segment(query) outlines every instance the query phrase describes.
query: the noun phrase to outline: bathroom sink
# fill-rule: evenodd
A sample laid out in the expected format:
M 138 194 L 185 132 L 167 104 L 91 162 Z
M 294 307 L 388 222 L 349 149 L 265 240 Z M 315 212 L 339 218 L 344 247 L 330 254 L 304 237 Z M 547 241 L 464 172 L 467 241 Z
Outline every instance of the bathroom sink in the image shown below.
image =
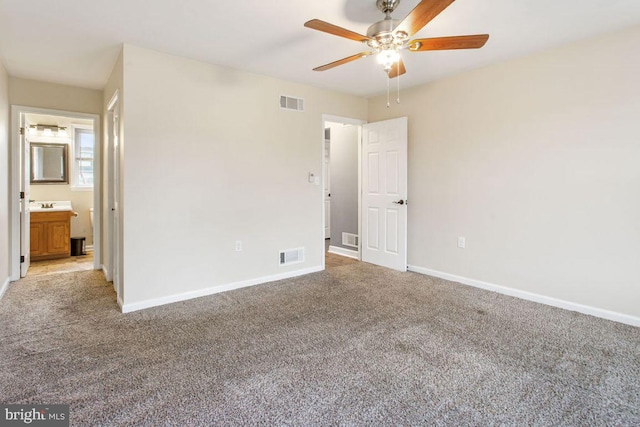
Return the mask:
M 29 204 L 31 212 L 38 212 L 61 211 L 72 211 L 72 206 L 70 201 L 36 201 Z

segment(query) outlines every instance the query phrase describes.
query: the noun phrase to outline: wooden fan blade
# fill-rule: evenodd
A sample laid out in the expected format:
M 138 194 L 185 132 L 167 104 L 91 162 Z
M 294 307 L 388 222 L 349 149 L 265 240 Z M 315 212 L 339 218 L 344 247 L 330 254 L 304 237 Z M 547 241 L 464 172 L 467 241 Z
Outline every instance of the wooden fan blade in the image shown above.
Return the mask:
M 392 67 L 388 74 L 389 78 L 394 78 L 398 76 L 406 73 L 406 69 L 402 59 L 399 59 L 399 62 Z
M 415 51 L 447 50 L 458 49 L 475 49 L 483 47 L 490 35 L 486 34 L 480 34 L 478 35 L 471 35 L 420 39 L 416 39 L 409 42 L 409 51 Z
M 455 0 L 422 0 L 393 31 L 398 32 L 404 32 L 409 37 L 416 33 L 451 4 Z
M 362 52 L 357 54 L 335 61 L 312 69 L 315 71 L 324 71 L 333 68 L 337 66 L 342 65 L 372 54 L 376 52 Z
M 365 36 L 343 28 L 317 19 L 313 19 L 305 23 L 304 26 L 309 28 L 328 33 L 334 35 L 346 38 L 360 42 L 366 41 L 370 39 L 369 37 Z

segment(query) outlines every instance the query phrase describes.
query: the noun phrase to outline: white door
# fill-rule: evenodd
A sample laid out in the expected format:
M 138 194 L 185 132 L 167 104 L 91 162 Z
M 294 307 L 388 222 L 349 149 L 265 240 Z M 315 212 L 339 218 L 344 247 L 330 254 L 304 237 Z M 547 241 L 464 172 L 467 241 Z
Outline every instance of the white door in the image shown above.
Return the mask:
M 26 277 L 30 264 L 30 178 L 31 174 L 30 161 L 30 145 L 28 135 L 29 127 L 24 114 L 20 114 L 21 127 L 20 146 L 21 151 L 20 162 L 20 168 L 21 172 L 20 179 L 20 190 L 21 194 L 20 207 L 20 229 L 21 227 L 20 250 L 21 261 L 20 268 L 20 277 Z
M 407 117 L 395 119 L 363 125 L 362 174 L 362 261 L 406 272 L 407 264 Z
M 324 179 L 324 208 L 325 212 L 324 219 L 324 238 L 326 239 L 330 238 L 330 174 L 330 140 L 325 138 L 324 147 L 324 154 L 323 165 L 324 169 L 323 173 Z

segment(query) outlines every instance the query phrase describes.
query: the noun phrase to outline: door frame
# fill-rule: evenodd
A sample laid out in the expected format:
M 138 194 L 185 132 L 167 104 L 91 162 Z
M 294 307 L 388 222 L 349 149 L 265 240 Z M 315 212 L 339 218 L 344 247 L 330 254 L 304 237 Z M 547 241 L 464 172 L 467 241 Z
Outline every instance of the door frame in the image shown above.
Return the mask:
M 324 236 L 325 240 L 330 237 L 331 231 L 331 217 L 327 218 L 327 211 L 326 207 L 327 201 L 329 204 L 329 213 L 331 207 L 330 196 L 331 192 L 330 181 L 330 151 L 331 149 L 330 144 L 330 140 L 327 140 L 326 135 L 326 128 L 325 131 L 325 137 L 323 162 L 323 166 L 322 183 L 325 202 L 324 218 L 325 222 L 325 229 Z M 327 237 L 327 231 L 329 235 Z
M 358 216 L 358 230 L 359 242 L 361 241 L 361 206 L 362 158 L 362 125 L 367 124 L 366 120 L 345 117 L 327 114 L 323 114 L 321 124 L 321 141 L 320 145 L 321 173 L 321 183 L 325 182 L 324 154 L 325 140 L 325 130 L 327 122 L 341 123 L 344 124 L 358 126 Z M 322 239 L 321 242 L 322 246 L 321 250 L 322 256 L 322 268 L 326 269 L 325 245 L 325 241 L 324 237 L 325 211 L 324 185 L 322 185 L 322 191 L 320 191 L 320 204 L 322 213 L 320 226 Z M 359 243 L 358 247 L 358 260 L 361 260 L 361 246 Z
M 19 181 L 19 190 L 21 190 L 21 197 L 18 202 L 21 207 L 19 214 L 20 216 L 20 252 L 20 263 L 19 268 L 20 270 L 19 277 L 26 277 L 30 264 L 30 204 L 30 183 L 31 167 L 30 144 L 28 128 L 29 124 L 24 114 L 19 115 L 19 125 L 21 130 L 19 134 L 19 166 L 18 170 L 22 171 Z M 25 246 L 29 250 L 24 250 Z
M 118 304 L 122 309 L 124 296 L 122 266 L 122 243 L 123 239 L 122 226 L 122 137 L 120 99 L 120 91 L 116 90 L 107 105 L 107 113 L 105 117 L 105 126 L 106 140 L 104 145 L 105 165 L 106 163 L 104 196 L 105 200 L 104 207 L 106 249 L 105 258 L 106 262 L 103 263 L 103 271 L 107 281 L 112 282 L 116 295 Z
M 40 114 L 92 120 L 94 136 L 94 223 L 93 229 L 94 241 L 94 269 L 100 269 L 102 260 L 101 227 L 102 220 L 101 179 L 102 172 L 101 151 L 101 130 L 100 115 L 96 114 L 76 112 L 18 105 L 11 105 L 11 126 L 9 190 L 9 218 L 10 228 L 9 232 L 10 256 L 10 281 L 20 280 L 20 200 L 19 196 L 20 188 L 20 117 L 25 114 Z

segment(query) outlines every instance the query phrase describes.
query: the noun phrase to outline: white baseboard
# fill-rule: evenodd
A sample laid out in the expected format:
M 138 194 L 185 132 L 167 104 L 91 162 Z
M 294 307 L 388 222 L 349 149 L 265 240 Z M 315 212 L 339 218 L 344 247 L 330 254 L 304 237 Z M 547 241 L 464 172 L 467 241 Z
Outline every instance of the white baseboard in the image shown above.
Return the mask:
M 640 327 L 640 317 L 637 317 L 608 310 L 584 305 L 551 297 L 511 288 L 477 280 L 438 271 L 410 265 L 407 270 L 414 272 L 440 278 L 470 286 L 483 289 L 518 298 L 581 313 L 633 326 Z
M 93 251 L 94 249 L 94 245 L 86 245 L 85 248 L 86 251 Z
M 294 271 L 251 279 L 244 281 L 227 284 L 184 293 L 171 295 L 164 297 L 152 299 L 130 304 L 122 304 L 122 301 L 118 301 L 121 307 L 123 313 L 127 313 L 153 307 L 200 297 L 251 286 L 275 281 L 304 275 L 316 272 L 323 271 L 323 267 L 319 266 Z
M 111 274 L 107 268 L 104 264 L 101 265 L 101 269 L 105 278 L 108 282 L 113 282 L 113 278 L 109 276 L 111 276 Z
M 7 291 L 11 281 L 10 278 L 11 277 L 7 277 L 4 282 L 0 288 L 0 300 L 4 295 L 6 291 Z
M 328 252 L 334 254 L 343 256 L 355 259 L 359 259 L 359 255 L 358 251 L 347 249 L 341 247 L 333 246 L 329 246 Z

